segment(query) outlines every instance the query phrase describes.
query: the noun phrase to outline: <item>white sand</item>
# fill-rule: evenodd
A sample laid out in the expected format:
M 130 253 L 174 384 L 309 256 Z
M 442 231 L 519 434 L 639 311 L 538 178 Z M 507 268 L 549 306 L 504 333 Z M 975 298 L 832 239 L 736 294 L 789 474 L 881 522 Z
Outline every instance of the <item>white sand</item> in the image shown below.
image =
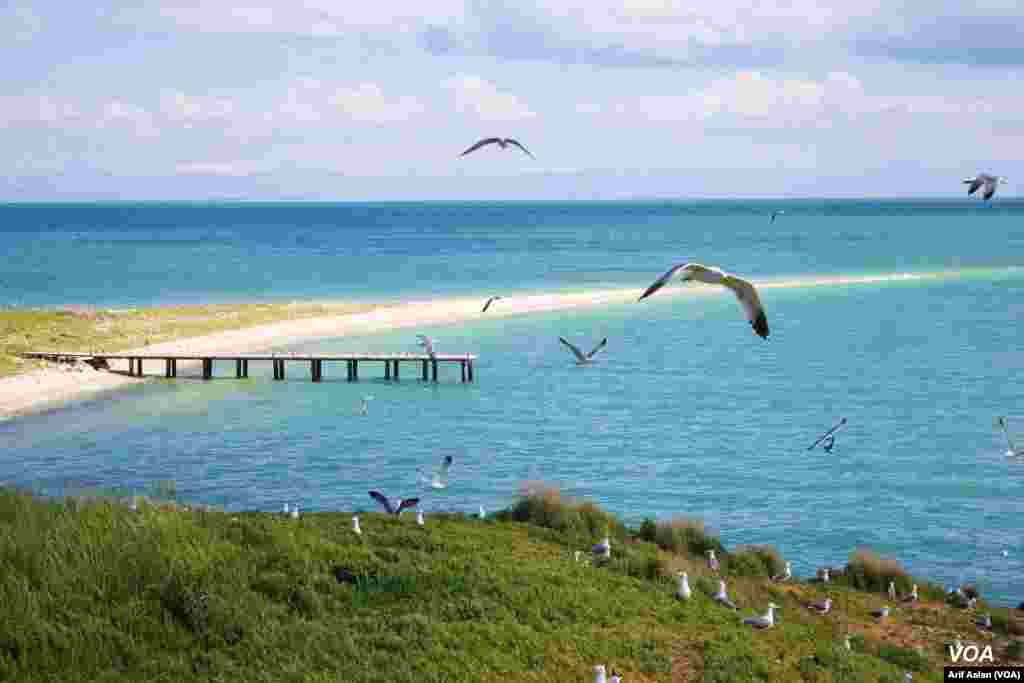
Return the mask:
M 632 288 L 581 292 L 510 296 L 495 302 L 485 315 L 480 311 L 487 296 L 410 302 L 380 307 L 368 312 L 281 322 L 152 345 L 128 351 L 151 354 L 168 353 L 251 353 L 323 338 L 333 338 L 425 325 L 453 324 L 482 317 L 494 318 L 570 309 L 575 307 L 635 303 L 643 290 Z M 0 420 L 50 409 L 70 400 L 86 398 L 147 380 L 88 368 L 75 370 L 49 363 L 46 368 L 0 380 Z M 896 274 L 776 280 L 756 283 L 760 289 L 852 285 L 911 279 L 925 279 L 956 276 L 956 272 L 937 273 Z M 655 295 L 658 300 L 683 295 L 713 294 L 732 296 L 722 288 L 697 284 L 664 288 Z M 164 366 L 161 361 L 149 361 L 144 367 L 147 377 L 163 376 Z M 111 362 L 112 370 L 127 371 L 127 361 Z M 770 319 L 772 303 L 765 301 Z M 51 349 L 55 351 L 73 352 L 78 349 Z

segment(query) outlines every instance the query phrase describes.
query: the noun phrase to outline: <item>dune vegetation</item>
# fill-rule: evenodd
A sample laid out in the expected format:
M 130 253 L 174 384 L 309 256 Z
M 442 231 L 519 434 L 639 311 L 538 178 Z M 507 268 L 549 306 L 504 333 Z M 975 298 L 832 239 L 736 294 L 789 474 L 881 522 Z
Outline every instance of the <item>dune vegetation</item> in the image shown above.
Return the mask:
M 190 305 L 109 310 L 78 306 L 49 310 L 0 309 L 0 377 L 12 375 L 39 367 L 40 361 L 21 359 L 19 353 L 33 350 L 80 351 L 84 352 L 101 351 L 111 352 L 137 348 L 152 344 L 281 321 L 362 312 L 375 308 L 369 304 L 314 303 L 252 303 L 246 304 Z
M 993 615 L 994 633 L 981 635 L 974 625 L 975 611 L 947 606 L 942 589 L 909 576 L 896 564 L 859 549 L 829 584 L 811 580 L 771 581 L 768 577 L 784 561 L 775 549 L 759 547 L 728 551 L 695 520 L 648 521 L 632 530 L 594 504 L 563 499 L 554 488 L 535 486 L 509 508 L 484 521 L 459 514 L 430 514 L 421 529 L 411 515 L 362 514 L 362 536 L 353 533 L 349 513 L 308 513 L 295 520 L 275 513 L 230 513 L 147 499 L 132 509 L 123 498 L 45 500 L 23 492 L 0 491 L 0 681 L 272 681 L 276 682 L 591 681 L 593 664 L 605 664 L 628 681 L 902 681 L 905 671 L 914 671 L 914 681 L 939 681 L 952 639 L 991 645 L 998 663 L 1020 655 L 1018 612 L 978 605 Z M 711 601 L 719 577 L 706 567 L 702 554 L 715 548 L 738 614 Z M 775 627 L 756 632 L 739 618 L 763 612 L 770 601 L 781 606 Z M 920 585 L 921 601 L 889 603 L 883 592 L 891 575 L 904 594 L 911 582 Z M 599 567 L 590 562 L 590 546 L 607 534 L 611 539 L 611 560 Z M 688 571 L 694 596 L 686 602 L 674 598 L 677 571 Z M 822 617 L 805 606 L 828 595 L 834 600 L 833 612 Z M 885 603 L 893 607 L 892 616 L 878 625 L 869 614 Z M 843 647 L 846 634 L 852 635 L 852 652 Z

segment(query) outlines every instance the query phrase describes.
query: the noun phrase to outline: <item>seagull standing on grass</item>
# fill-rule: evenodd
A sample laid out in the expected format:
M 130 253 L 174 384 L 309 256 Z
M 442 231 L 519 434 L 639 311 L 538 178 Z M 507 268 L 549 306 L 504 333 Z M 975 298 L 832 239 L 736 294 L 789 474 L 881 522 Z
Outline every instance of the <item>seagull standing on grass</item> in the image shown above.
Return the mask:
M 384 495 L 377 491 L 369 491 L 369 495 L 384 508 L 387 513 L 391 514 L 398 515 L 405 509 L 411 507 L 415 507 L 419 502 L 419 498 L 398 499 L 397 505 L 395 505 Z
M 977 617 L 975 621 L 976 625 L 980 630 L 985 631 L 991 631 L 993 627 L 992 626 L 991 614 L 986 614 L 981 617 Z
M 595 674 L 593 683 L 607 683 L 606 674 L 606 670 L 604 665 L 596 665 L 592 668 Z
M 504 149 L 511 145 L 518 148 L 532 158 L 535 158 L 521 143 L 514 139 L 510 138 L 491 137 L 479 140 L 463 152 L 460 156 L 465 156 L 489 144 L 498 144 L 501 149 Z
M 622 679 L 620 675 L 613 670 L 611 677 L 608 679 L 608 683 L 622 683 Z
M 416 522 L 418 526 L 425 527 L 425 521 L 423 511 L 417 510 Z
M 487 312 L 487 311 L 493 302 L 504 298 L 501 296 L 491 296 L 486 302 L 481 312 Z
M 720 565 L 718 560 L 713 549 L 706 550 L 708 556 L 707 561 L 707 567 L 714 571 L 719 571 Z
M 764 339 L 769 337 L 769 329 L 765 312 L 756 289 L 750 282 L 723 271 L 716 267 L 709 267 L 695 263 L 687 263 L 674 266 L 653 283 L 641 296 L 640 301 L 648 297 L 676 278 L 683 282 L 692 280 L 710 284 L 721 285 L 733 291 L 756 335 Z
M 748 617 L 743 619 L 743 623 L 750 625 L 758 629 L 764 629 L 772 627 L 774 624 L 774 610 L 780 608 L 773 603 L 769 603 L 768 610 L 765 615 L 761 616 Z
M 823 601 L 814 602 L 810 604 L 809 608 L 823 615 L 828 614 L 830 611 L 832 605 L 832 601 L 830 597 L 828 597 Z
M 904 597 L 904 602 L 915 602 L 919 600 L 918 589 L 917 584 L 913 584 L 911 593 L 905 598 Z
M 593 348 L 590 352 L 585 354 L 577 347 L 562 337 L 559 337 L 560 342 L 568 348 L 573 353 L 577 360 L 577 365 L 584 365 L 590 363 L 593 357 L 607 345 L 607 338 L 605 338 Z
M 726 589 L 726 584 L 724 580 L 720 580 L 719 585 L 719 592 L 713 597 L 714 601 L 736 611 L 737 607 L 733 602 L 729 600 Z
M 359 519 L 358 515 L 353 515 L 352 520 L 352 528 L 353 532 L 357 535 L 361 535 L 362 533 L 360 526 Z
M 774 581 L 786 581 L 792 578 L 791 567 L 791 562 L 786 560 L 785 565 L 785 569 L 782 575 L 779 575 L 771 578 Z
M 610 559 L 611 549 L 610 538 L 607 534 L 601 542 L 592 546 L 592 554 L 595 561 L 607 560 Z
M 288 503 L 284 503 L 283 506 L 283 510 L 282 514 L 287 517 L 290 513 L 290 507 Z
M 679 580 L 679 584 L 676 597 L 682 600 L 688 600 L 692 597 L 692 592 L 688 582 L 688 577 L 687 573 L 683 571 L 678 571 Z
M 876 610 L 871 612 L 871 616 L 874 617 L 877 622 L 881 622 L 889 616 L 889 606 L 884 606 L 878 610 Z
M 979 188 L 983 188 L 982 196 L 984 201 L 990 200 L 996 191 L 998 185 L 1007 183 L 1007 179 L 1003 177 L 995 176 L 983 173 L 979 173 L 975 178 L 969 178 L 962 180 L 963 184 L 967 184 L 969 186 L 966 194 L 970 195 L 977 191 Z
M 845 637 L 844 644 L 845 649 L 852 652 L 852 645 L 851 638 L 849 634 L 848 633 Z
M 894 581 L 890 581 L 888 587 L 888 595 L 890 600 L 893 601 L 897 600 L 896 593 L 896 589 Z
M 291 510 L 291 518 L 294 519 L 299 519 L 300 514 L 299 511 L 299 506 L 296 504 Z

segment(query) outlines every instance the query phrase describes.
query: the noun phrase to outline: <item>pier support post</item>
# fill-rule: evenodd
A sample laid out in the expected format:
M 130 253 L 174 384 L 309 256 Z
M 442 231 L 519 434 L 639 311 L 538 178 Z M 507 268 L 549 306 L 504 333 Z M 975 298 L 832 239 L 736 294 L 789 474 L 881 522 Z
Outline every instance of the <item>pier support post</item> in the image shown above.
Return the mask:
M 438 382 L 438 363 L 436 359 L 431 361 L 432 367 L 432 377 L 434 383 Z
M 283 359 L 276 360 L 278 369 L 278 373 L 277 380 L 285 380 L 285 363 Z
M 395 381 L 399 381 L 399 360 L 395 359 L 397 360 L 392 361 L 394 362 L 394 368 L 393 377 Z
M 140 377 L 143 375 L 143 362 L 142 358 L 136 358 L 136 375 Z
M 212 377 L 212 359 L 202 359 L 203 377 L 204 380 L 210 380 Z
M 467 363 L 465 360 L 461 362 L 461 379 L 462 383 L 467 383 Z
M 390 360 L 385 360 L 385 380 L 391 380 L 391 364 Z
M 166 359 L 165 364 L 165 378 L 172 378 L 172 359 Z
M 248 359 L 244 359 L 241 361 L 242 365 L 242 375 L 243 379 L 248 377 Z
M 170 360 L 171 368 L 171 377 L 177 377 L 177 359 L 172 359 Z
M 352 361 L 353 375 L 353 379 L 354 381 L 358 381 L 358 363 L 357 359 Z
M 313 382 L 320 382 L 321 380 L 322 366 L 321 368 L 322 360 L 311 360 L 311 376 Z
M 468 373 L 468 381 L 472 383 L 473 381 L 473 362 L 471 358 L 467 363 Z
M 428 361 L 423 359 L 422 364 L 422 381 L 428 381 Z
M 352 380 L 352 361 L 347 359 L 346 364 L 346 370 L 347 374 L 346 378 L 350 383 Z
M 242 368 L 243 361 L 240 359 L 236 359 L 236 378 L 240 380 L 243 376 L 243 366 Z
M 128 361 L 129 366 L 128 369 L 129 375 L 134 376 L 135 374 L 135 358 L 129 358 Z

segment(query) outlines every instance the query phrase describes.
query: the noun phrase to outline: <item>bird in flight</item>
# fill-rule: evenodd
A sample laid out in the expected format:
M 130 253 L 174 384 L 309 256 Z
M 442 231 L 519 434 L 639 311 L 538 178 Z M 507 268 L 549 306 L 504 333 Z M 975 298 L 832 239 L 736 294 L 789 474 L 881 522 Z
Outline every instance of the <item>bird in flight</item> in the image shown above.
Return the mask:
M 776 210 L 771 213 L 771 216 L 770 223 L 774 223 L 776 219 L 777 216 L 785 214 L 785 211 L 781 210 Z
M 481 312 L 486 312 L 494 301 L 500 300 L 504 297 L 498 296 L 491 296 L 486 302 Z
M 980 173 L 974 178 L 969 178 L 962 180 L 963 184 L 968 184 L 968 195 L 974 194 L 979 188 L 983 188 L 982 200 L 990 200 L 996 191 L 998 185 L 1007 183 L 1007 179 L 1002 177 L 989 175 L 990 174 Z
M 521 143 L 514 139 L 510 138 L 505 138 L 493 137 L 483 139 L 477 142 L 463 152 L 460 156 L 465 156 L 489 144 L 498 144 L 500 148 L 505 149 L 509 144 L 519 148 L 531 158 L 535 158 Z
M 406 508 L 415 507 L 419 502 L 419 498 L 398 499 L 397 507 L 386 497 L 378 491 L 369 491 L 369 495 L 383 507 L 387 513 L 397 515 Z
M 657 280 L 641 295 L 639 300 L 645 299 L 676 278 L 683 282 L 693 280 L 709 284 L 721 285 L 733 291 L 756 335 L 764 339 L 768 339 L 769 331 L 766 315 L 755 287 L 749 282 L 715 267 L 709 267 L 695 263 L 686 263 L 674 266 Z
M 844 416 L 838 423 L 819 437 L 807 450 L 810 451 L 812 450 L 824 442 L 828 442 L 828 447 L 825 448 L 826 452 L 831 452 L 831 448 L 834 443 L 834 433 L 847 424 L 847 420 Z M 831 438 L 830 443 L 828 440 Z
M 594 355 L 596 354 L 607 345 L 607 338 L 605 338 L 592 349 L 589 353 L 585 354 L 577 347 L 562 337 L 559 337 L 560 342 L 567 347 L 576 356 L 578 366 L 579 365 L 590 363 Z

